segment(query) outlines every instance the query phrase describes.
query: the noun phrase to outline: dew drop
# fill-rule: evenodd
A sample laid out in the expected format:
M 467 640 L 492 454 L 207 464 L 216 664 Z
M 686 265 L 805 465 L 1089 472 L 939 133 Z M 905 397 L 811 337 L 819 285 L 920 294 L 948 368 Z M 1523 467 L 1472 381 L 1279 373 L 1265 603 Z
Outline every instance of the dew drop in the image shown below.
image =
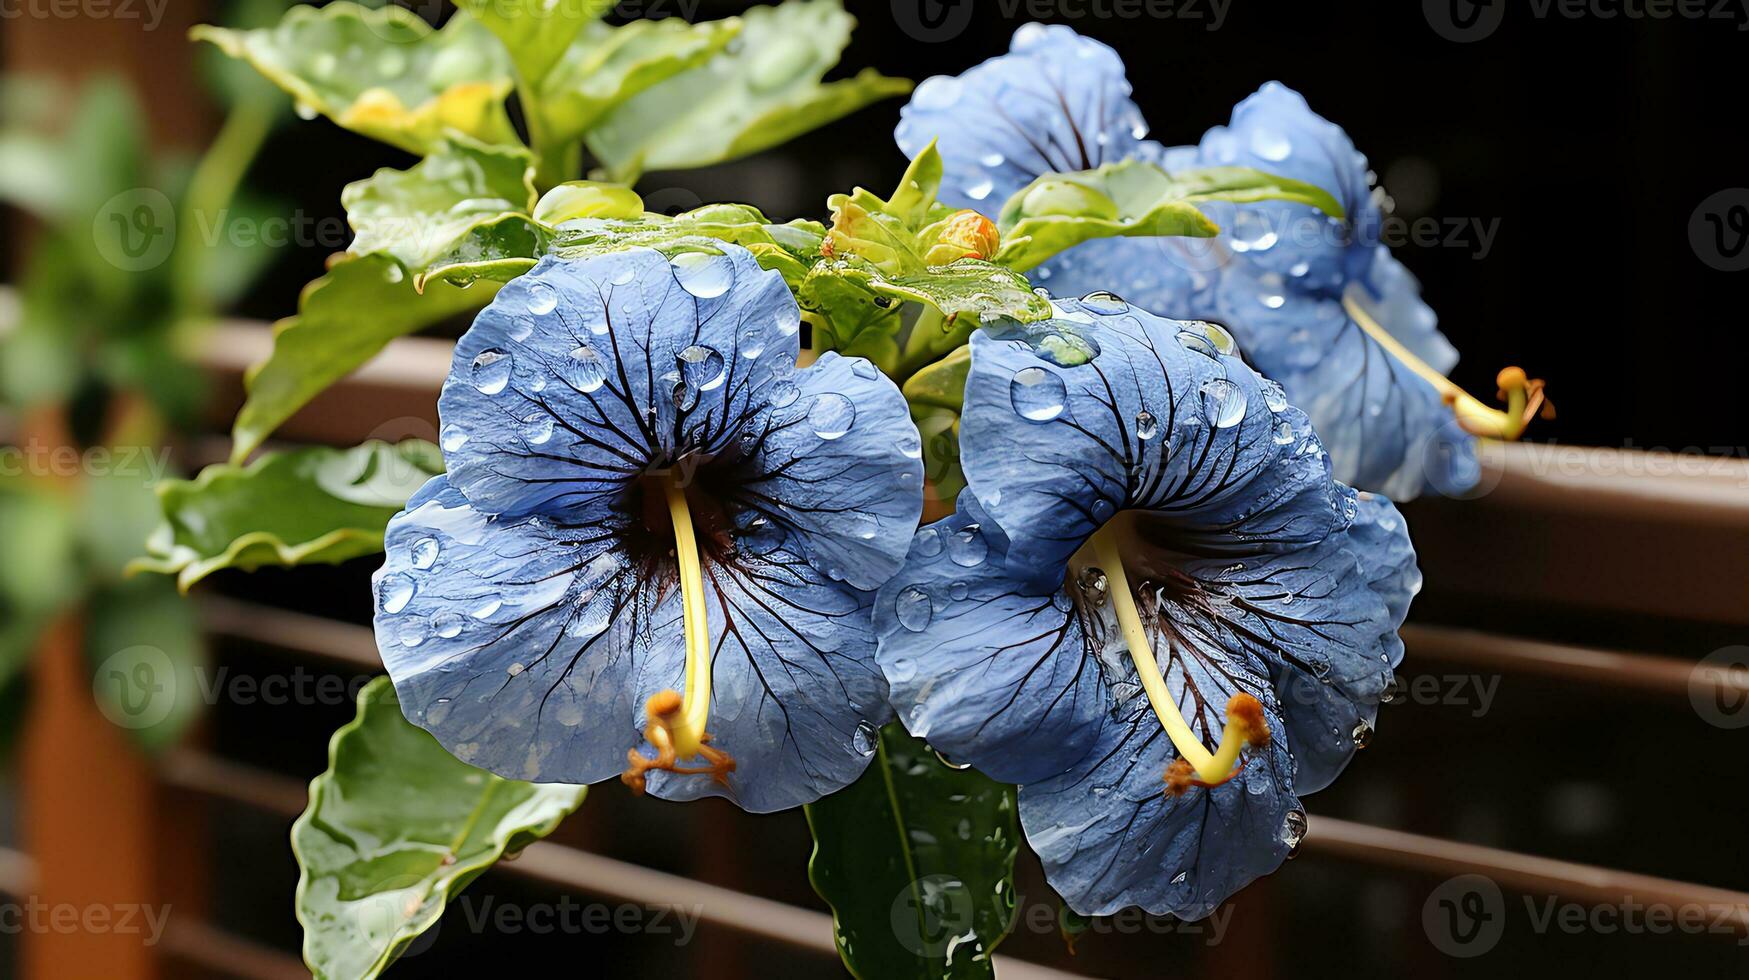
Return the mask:
M 1183 330 L 1178 332 L 1177 339 L 1184 348 L 1211 358 L 1218 358 L 1218 353 L 1203 331 L 1191 330 Z
M 1109 586 L 1107 575 L 1098 567 L 1089 566 L 1082 569 L 1077 577 L 1076 584 L 1084 600 L 1096 608 L 1103 607 L 1108 598 Z
M 461 633 L 463 626 L 463 619 L 459 614 L 452 611 L 446 611 L 432 617 L 431 626 L 434 634 L 440 638 L 448 639 L 456 637 Z
M 992 152 L 980 157 L 980 162 L 984 167 L 993 168 L 1001 166 L 1006 160 L 1003 154 L 996 152 Z
M 1171 880 L 1172 884 L 1181 886 L 1187 883 L 1189 879 L 1189 875 L 1187 871 L 1179 871 Z
M 523 437 L 529 445 L 543 445 L 551 439 L 554 431 L 555 421 L 552 415 L 543 411 L 529 416 L 524 420 Z
M 1135 434 L 1140 440 L 1147 441 L 1153 439 L 1158 433 L 1158 421 L 1154 415 L 1146 410 L 1138 411 L 1135 420 Z
M 700 392 L 713 390 L 721 385 L 725 379 L 724 359 L 718 351 L 708 346 L 692 345 L 682 350 L 678 356 L 683 381 Z
M 982 201 L 989 197 L 993 190 L 993 183 L 989 180 L 983 180 L 969 186 L 965 190 L 966 195 L 974 200 Z
M 1212 379 L 1201 385 L 1205 415 L 1216 428 L 1230 428 L 1243 420 L 1247 406 L 1247 398 L 1243 390 L 1230 381 L 1223 379 Z
M 909 586 L 899 592 L 895 602 L 896 616 L 903 627 L 912 632 L 921 632 L 928 627 L 933 615 L 932 601 L 927 593 L 916 586 Z
M 1291 424 L 1286 421 L 1278 421 L 1274 429 L 1272 439 L 1275 444 L 1285 446 L 1291 444 L 1296 437 Z
M 379 600 L 382 611 L 389 614 L 395 614 L 404 610 L 414 595 L 416 587 L 412 579 L 404 574 L 396 573 L 384 578 L 379 589 Z
M 931 527 L 920 529 L 916 534 L 913 543 L 913 549 L 920 557 L 933 557 L 940 554 L 943 547 L 942 536 L 938 529 Z
M 527 305 L 529 312 L 537 316 L 544 316 L 553 312 L 558 304 L 558 295 L 556 289 L 546 282 L 537 282 L 530 287 Z
M 502 600 L 495 597 L 487 597 L 471 611 L 471 615 L 478 620 L 483 620 L 487 619 L 497 612 L 503 605 Z
M 758 359 L 764 353 L 766 343 L 764 326 L 753 324 L 747 327 L 741 335 L 738 348 L 741 355 L 750 360 Z
M 447 452 L 454 452 L 460 450 L 469 440 L 469 435 L 458 426 L 452 423 L 444 426 L 440 434 L 440 444 L 442 449 Z
M 928 111 L 937 111 L 949 108 L 959 101 L 963 87 L 962 82 L 957 77 L 947 76 L 932 76 L 917 86 L 912 96 L 911 104 L 918 109 Z
M 799 399 L 800 391 L 795 384 L 786 380 L 781 380 L 772 385 L 769 402 L 772 407 L 779 408 L 786 408 L 792 405 Z
M 1299 810 L 1290 810 L 1285 816 L 1280 836 L 1281 841 L 1288 847 L 1288 855 L 1290 859 L 1296 856 L 1300 846 L 1306 835 L 1308 824 L 1306 814 Z
M 984 561 L 988 553 L 988 544 L 978 524 L 970 524 L 950 534 L 947 544 L 947 548 L 950 559 L 956 564 L 962 567 L 975 567 Z
M 1284 390 L 1280 384 L 1270 379 L 1264 379 L 1261 386 L 1265 404 L 1271 412 L 1278 413 L 1286 410 L 1288 406 L 1288 401 Z
M 1080 302 L 1085 307 L 1091 309 L 1095 312 L 1108 315 L 1128 312 L 1129 306 L 1125 300 L 1113 293 L 1101 290 L 1089 293 L 1080 298 Z
M 878 730 L 869 722 L 865 720 L 859 722 L 853 736 L 853 749 L 860 754 L 871 754 L 875 749 L 878 738 Z
M 606 378 L 606 365 L 599 352 L 589 344 L 583 344 L 573 349 L 570 353 L 571 363 L 568 372 L 568 383 L 581 393 L 591 393 L 601 388 Z
M 492 395 L 503 391 L 508 384 L 511 376 L 512 362 L 511 355 L 499 349 L 488 349 L 483 351 L 474 358 L 471 368 L 472 381 L 475 387 L 483 394 Z
M 1060 416 L 1066 404 L 1066 387 L 1060 376 L 1042 367 L 1026 367 L 1015 373 L 1010 386 L 1011 402 L 1016 412 L 1029 421 L 1042 423 L 1050 421 Z
M 670 260 L 676 279 L 685 291 L 699 299 L 711 299 L 723 295 L 732 285 L 734 273 L 732 260 L 724 255 L 701 252 L 689 252 L 676 255 Z
M 439 543 L 434 537 L 424 537 L 414 543 L 410 551 L 410 562 L 413 568 L 422 570 L 431 568 L 438 558 L 440 549 Z
M 614 285 L 628 285 L 635 277 L 635 270 L 629 266 L 616 274 L 610 281 Z
M 1250 134 L 1250 148 L 1253 153 L 1265 160 L 1279 162 L 1286 160 L 1292 153 L 1292 144 L 1285 136 L 1266 128 L 1257 128 Z
M 398 637 L 401 644 L 405 647 L 411 648 L 418 646 L 424 642 L 427 636 L 425 625 L 416 620 L 411 620 L 402 624 L 399 630 Z
M 836 440 L 849 432 L 854 423 L 856 411 L 853 402 L 845 395 L 833 392 L 817 395 L 808 411 L 808 419 L 818 437 L 824 440 Z
M 1351 733 L 1351 737 L 1356 750 L 1366 749 L 1370 743 L 1373 730 L 1372 726 L 1365 720 L 1361 719 L 1356 724 Z

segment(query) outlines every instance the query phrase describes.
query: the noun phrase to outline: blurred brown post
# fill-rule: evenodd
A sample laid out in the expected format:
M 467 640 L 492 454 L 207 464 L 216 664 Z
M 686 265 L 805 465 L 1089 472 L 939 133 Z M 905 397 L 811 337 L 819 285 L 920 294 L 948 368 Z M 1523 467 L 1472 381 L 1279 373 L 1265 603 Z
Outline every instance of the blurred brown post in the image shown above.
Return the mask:
M 20 753 L 22 842 L 37 868 L 34 892 L 27 900 L 38 910 L 23 938 L 21 963 L 24 980 L 100 977 L 110 980 L 150 980 L 173 973 L 159 962 L 151 924 L 197 912 L 204 876 L 187 844 L 198 837 L 199 813 L 163 804 L 149 759 L 95 705 L 81 613 L 74 611 L 50 628 L 34 660 L 32 694 Z M 185 31 L 205 15 L 206 2 L 130 5 L 136 16 L 119 16 L 122 4 L 78 9 L 77 16 L 59 16 L 61 8 L 44 6 L 41 14 L 9 19 L 0 39 L 3 69 L 78 81 L 98 75 L 118 75 L 136 87 L 154 145 L 197 148 L 213 128 L 198 89 Z M 34 418 L 25 433 L 47 447 L 68 444 L 60 418 Z M 162 20 L 145 19 L 149 7 L 159 12 Z

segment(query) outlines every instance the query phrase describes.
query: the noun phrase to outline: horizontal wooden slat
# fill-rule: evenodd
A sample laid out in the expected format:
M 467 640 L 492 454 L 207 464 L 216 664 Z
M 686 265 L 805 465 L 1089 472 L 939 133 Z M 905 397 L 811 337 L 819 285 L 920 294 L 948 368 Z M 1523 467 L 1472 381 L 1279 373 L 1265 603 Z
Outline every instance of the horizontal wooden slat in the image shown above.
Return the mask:
M 1427 660 L 1484 668 L 1503 673 L 1540 675 L 1620 688 L 1628 693 L 1665 697 L 1683 697 L 1693 693 L 1749 695 L 1749 671 L 1697 670 L 1694 662 L 1676 658 L 1607 650 L 1519 638 L 1477 630 L 1408 623 L 1400 631 L 1406 647 L 1406 662 L 1418 665 Z
M 837 957 L 831 916 L 547 842 L 534 842 L 515 859 L 495 866 L 504 873 L 589 895 L 645 905 L 688 909 L 705 922 L 831 956 Z M 192 750 L 177 750 L 168 754 L 163 769 L 164 782 L 177 788 L 287 816 L 301 812 L 306 792 L 298 781 Z M 1074 980 L 1071 974 L 1000 956 L 995 958 L 999 974 L 1007 980 Z

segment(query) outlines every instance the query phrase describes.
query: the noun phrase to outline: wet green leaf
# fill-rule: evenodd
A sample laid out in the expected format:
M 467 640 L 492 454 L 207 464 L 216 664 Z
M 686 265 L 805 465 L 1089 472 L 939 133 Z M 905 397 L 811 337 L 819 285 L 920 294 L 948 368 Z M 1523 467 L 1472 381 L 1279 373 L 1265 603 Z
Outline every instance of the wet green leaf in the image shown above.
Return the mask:
M 906 94 L 911 83 L 866 70 L 853 78 L 824 84 L 821 77 L 838 62 L 855 22 L 838 0 L 788 0 L 777 6 L 751 8 L 743 15 L 739 43 L 695 68 L 673 76 L 620 105 L 589 131 L 587 145 L 613 179 L 629 181 L 643 171 L 705 166 L 770 148 L 882 98 Z
M 580 141 L 607 113 L 655 85 L 700 65 L 723 49 L 742 29 L 739 17 L 693 24 L 672 17 L 658 20 L 642 19 L 620 26 L 591 23 L 568 49 L 540 86 L 539 102 L 546 124 L 546 138 L 554 142 Z
M 1013 788 L 992 781 L 972 769 L 957 770 L 944 765 L 927 746 L 894 723 L 882 731 L 875 760 L 855 784 L 805 808 L 816 845 L 809 872 L 816 891 L 833 907 L 840 956 L 851 973 L 863 980 L 884 980 L 992 977 L 992 952 L 1011 926 L 1014 914 L 1013 863 L 1019 839 Z
M 251 570 L 264 565 L 332 564 L 380 551 L 386 523 L 418 488 L 444 468 L 435 445 L 410 439 L 397 445 L 373 441 L 348 449 L 316 447 L 266 454 L 246 467 L 229 464 L 210 465 L 193 480 L 165 481 L 157 490 L 164 520 L 148 542 L 148 556 L 132 562 L 130 569 L 175 575 L 184 592 L 209 574 L 227 568 Z
M 1306 183 L 1245 168 L 1215 168 L 1169 172 L 1151 163 L 1132 159 L 1083 172 L 1044 174 L 1008 199 L 998 219 L 1003 244 L 994 261 L 1023 272 L 1080 243 L 1098 238 L 1172 236 L 1213 237 L 1220 229 L 1196 208 L 1197 202 L 1282 200 L 1312 205 L 1339 219 L 1345 215 L 1340 205 L 1328 192 Z
M 273 351 L 267 360 L 253 367 L 245 379 L 248 396 L 233 425 L 233 463 L 247 458 L 269 434 L 323 390 L 369 361 L 391 340 L 431 325 L 448 317 L 486 305 L 496 290 L 494 285 L 466 291 L 440 282 L 428 286 L 421 295 L 401 264 L 385 254 L 352 258 L 335 264 L 327 274 L 308 285 L 301 296 L 298 315 L 282 321 L 275 327 Z
M 515 782 L 469 766 L 449 755 L 433 737 L 405 720 L 389 679 L 380 677 L 361 690 L 356 719 L 338 730 L 330 743 L 328 770 L 311 782 L 308 807 L 292 828 L 291 842 L 301 870 L 296 896 L 296 913 L 304 928 L 303 958 L 315 977 L 355 980 L 377 976 L 414 940 L 438 921 L 446 904 L 496 861 L 551 833 L 584 800 L 585 786 Z
M 523 147 L 492 147 L 459 135 L 441 140 L 431 154 L 408 170 L 381 169 L 371 177 L 348 185 L 342 192 L 342 203 L 356 235 L 349 251 L 355 255 L 382 253 L 396 257 L 407 270 L 423 276 L 433 264 L 456 249 L 459 243 L 482 227 L 513 215 L 528 215 L 535 204 L 533 156 Z
M 580 32 L 600 18 L 612 5 L 612 0 L 457 0 L 457 7 L 471 14 L 504 44 L 523 83 L 531 87 L 539 85 Z
M 421 155 L 437 149 L 448 131 L 458 131 L 488 144 L 515 145 L 518 141 L 503 104 L 513 87 L 512 68 L 505 50 L 491 32 L 467 14 L 458 12 L 441 30 L 434 30 L 414 13 L 393 5 L 374 10 L 341 0 L 319 8 L 301 4 L 291 7 L 274 28 L 235 30 L 203 25 L 190 32 L 193 39 L 211 42 L 232 57 L 245 60 L 293 97 L 303 113 L 325 115 L 341 126 Z

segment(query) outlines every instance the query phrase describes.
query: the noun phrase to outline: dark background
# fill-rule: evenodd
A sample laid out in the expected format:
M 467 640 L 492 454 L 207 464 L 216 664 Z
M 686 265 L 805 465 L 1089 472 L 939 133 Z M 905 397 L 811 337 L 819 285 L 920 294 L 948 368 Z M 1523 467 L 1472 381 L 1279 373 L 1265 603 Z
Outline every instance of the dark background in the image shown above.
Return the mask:
M 1737 396 L 1742 369 L 1734 302 L 1749 274 L 1714 270 L 1689 242 L 1690 219 L 1709 196 L 1744 184 L 1749 135 L 1737 112 L 1749 39 L 1737 21 L 1538 16 L 1514 2 L 1491 37 L 1457 44 L 1437 32 L 1419 0 L 1301 4 L 1232 0 L 1217 31 L 1210 0 L 1177 4 L 1178 17 L 1097 17 L 1120 4 L 1065 0 L 1054 18 L 1119 49 L 1156 140 L 1192 143 L 1263 82 L 1276 78 L 1302 91 L 1316 110 L 1346 128 L 1398 201 L 1397 217 L 1462 222 L 1471 237 L 1455 244 L 1398 248 L 1463 356 L 1455 379 L 1486 400 L 1499 366 L 1515 363 L 1548 380 L 1561 417 L 1531 428 L 1536 441 L 1749 454 Z M 1510 675 L 1484 720 L 1467 701 L 1387 708 L 1378 737 L 1346 778 L 1308 802 L 1314 813 L 1438 837 L 1725 887 L 1745 885 L 1744 790 L 1729 761 L 1741 755 L 1741 735 L 1703 725 L 1683 699 Z M 1741 975 L 1749 954 L 1730 937 L 1534 933 L 1521 895 L 1507 892 L 1508 932 L 1493 956 L 1456 961 L 1431 948 L 1420 915 L 1441 878 L 1341 860 L 1312 847 L 1293 866 L 1244 890 L 1218 947 L 1198 935 L 1088 936 L 1073 959 L 1055 935 L 1021 928 L 1001 951 L 1098 976 L 1500 976 L 1562 971 L 1601 976 L 1643 975 L 1653 968 L 1702 976 Z M 1501 561 L 1542 566 L 1534 512 L 1503 528 L 1485 502 L 1437 504 L 1412 516 L 1430 579 L 1414 619 L 1691 658 L 1742 638 L 1741 621 L 1672 623 L 1643 609 L 1562 608 L 1465 592 L 1453 566 L 1496 561 L 1461 542 L 1512 541 Z M 610 781 L 554 837 L 625 860 L 819 909 L 806 880 L 809 834 L 799 812 L 753 818 L 718 800 L 679 806 L 634 798 Z M 684 951 L 662 937 L 482 934 L 453 910 L 435 938 L 391 976 L 473 976 L 557 966 L 564 976 L 808 977 L 841 975 L 832 960 L 756 943 L 707 925 Z M 774 218 L 825 217 L 826 195 L 861 184 L 885 193 L 906 163 L 890 138 L 901 102 L 894 99 L 764 154 L 704 171 L 648 175 L 639 188 L 658 211 L 723 200 L 752 202 Z M 280 816 L 227 806 L 212 814 L 213 921 L 230 932 L 288 952 L 300 939 L 289 909 L 296 876 Z M 918 0 L 847 1 L 862 23 L 837 75 L 867 66 L 920 80 L 998 55 L 1027 16 L 996 0 L 957 0 L 972 16 L 951 40 L 918 40 Z M 338 227 L 340 188 L 382 166 L 407 167 L 412 158 L 323 122 L 290 122 L 275 134 L 249 183 L 311 226 Z M 217 705 L 204 734 L 215 753 L 300 780 L 322 770 L 327 735 L 353 715 L 350 706 Z M 203 589 L 367 624 L 371 559 L 339 567 L 227 574 Z M 265 320 L 283 317 L 340 241 L 286 250 L 236 313 Z M 283 676 L 301 661 L 255 643 L 218 642 L 214 660 L 237 675 Z M 475 903 L 552 903 L 557 893 L 491 873 L 466 892 Z M 701 20 L 739 12 L 742 2 L 651 0 L 644 8 Z M 1024 851 L 1019 881 L 1024 916 L 1052 898 Z M 1453 677 L 1452 668 L 1410 657 L 1404 679 Z M 1618 566 L 1590 561 L 1597 575 L 1632 576 L 1635 564 L 1624 550 Z M 1476 256 L 1475 222 L 1497 229 L 1489 254 Z M 148 101 L 155 121 L 187 110 Z
M 1127 8 L 1122 0 L 1033 1 L 1081 16 L 1051 17 L 1119 50 L 1155 140 L 1191 144 L 1266 80 L 1277 79 L 1305 93 L 1314 109 L 1345 128 L 1396 199 L 1399 218 L 1463 223 L 1463 237 L 1445 244 L 1397 248 L 1463 356 L 1453 378 L 1477 396 L 1491 402 L 1497 369 L 1512 363 L 1547 381 L 1560 418 L 1533 426 L 1532 440 L 1746 454 L 1740 387 L 1737 299 L 1749 274 L 1715 271 L 1690 246 L 1689 224 L 1699 204 L 1717 192 L 1748 184 L 1749 133 L 1736 109 L 1749 87 L 1741 67 L 1749 50 L 1749 12 L 1734 20 L 1572 19 L 1513 2 L 1492 36 L 1458 44 L 1436 33 L 1421 2 L 1290 3 L 1232 0 L 1217 31 L 1211 0 L 1180 0 L 1175 18 L 1095 16 Z M 906 164 L 890 137 L 901 101 L 892 99 L 756 157 L 702 171 L 648 175 L 639 187 L 659 210 L 724 199 L 752 203 L 774 218 L 825 217 L 825 197 L 861 183 L 885 193 Z M 926 0 L 847 0 L 861 23 L 836 75 L 869 66 L 914 79 L 954 73 L 1002 52 L 1032 6 L 1005 0 L 951 0 L 972 13 L 963 32 L 949 40 L 924 43 L 905 30 Z M 283 127 L 252 180 L 310 216 L 340 217 L 339 189 L 377 166 L 406 166 L 407 156 L 321 121 Z M 270 319 L 288 314 L 297 288 L 319 272 L 321 249 L 287 255 L 245 310 Z M 717 0 L 649 0 L 644 10 L 703 18 L 731 15 L 748 5 Z M 1479 258 L 1475 222 L 1495 229 L 1491 250 Z

